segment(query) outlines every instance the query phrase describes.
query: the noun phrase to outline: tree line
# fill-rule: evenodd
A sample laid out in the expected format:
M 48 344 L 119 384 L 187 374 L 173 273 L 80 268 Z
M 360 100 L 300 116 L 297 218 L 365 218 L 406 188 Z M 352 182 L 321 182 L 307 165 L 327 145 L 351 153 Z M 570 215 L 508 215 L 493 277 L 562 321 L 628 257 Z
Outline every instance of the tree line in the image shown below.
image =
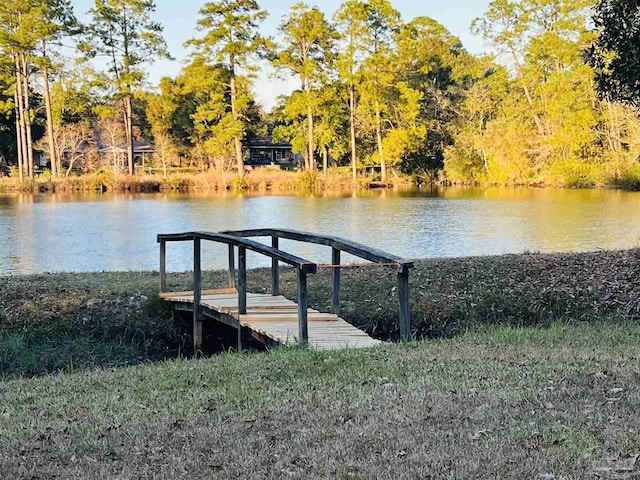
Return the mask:
M 98 131 L 101 143 L 111 146 L 112 164 L 133 174 L 135 138 L 153 138 L 155 165 L 165 173 L 179 158 L 202 169 L 234 170 L 240 178 L 245 174 L 243 146 L 252 135 L 267 135 L 292 144 L 294 152 L 302 154 L 305 171 L 327 170 L 330 164 L 348 167 L 355 184 L 360 171 L 371 167 L 383 182 L 397 174 L 408 174 L 420 181 L 483 182 L 581 186 L 639 180 L 640 122 L 637 116 L 637 65 L 623 64 L 627 87 L 616 72 L 615 59 L 634 58 L 629 24 L 640 7 L 630 0 L 495 0 L 469 28 L 492 47 L 493 55 L 472 55 L 445 27 L 427 16 L 405 21 L 389 0 L 347 0 L 330 16 L 303 2 L 295 4 L 280 21 L 277 39 L 261 34 L 267 14 L 255 0 L 221 0 L 204 3 L 195 22 L 198 33 L 184 44 L 190 54 L 180 73 L 151 86 L 146 83 L 145 64 L 170 56 L 162 36 L 163 26 L 151 20 L 155 5 L 152 0 L 95 0 L 87 24 L 80 24 L 67 0 L 4 0 L 0 14 L 0 152 L 21 178 L 34 177 L 34 149 L 47 153 L 53 177 L 69 175 L 75 167 L 89 172 L 99 164 L 82 146 L 92 145 Z M 280 97 L 272 112 L 264 113 L 254 96 L 258 68 L 270 64 L 279 75 L 296 77 L 301 88 Z M 117 156 L 115 147 L 122 147 L 125 156 Z

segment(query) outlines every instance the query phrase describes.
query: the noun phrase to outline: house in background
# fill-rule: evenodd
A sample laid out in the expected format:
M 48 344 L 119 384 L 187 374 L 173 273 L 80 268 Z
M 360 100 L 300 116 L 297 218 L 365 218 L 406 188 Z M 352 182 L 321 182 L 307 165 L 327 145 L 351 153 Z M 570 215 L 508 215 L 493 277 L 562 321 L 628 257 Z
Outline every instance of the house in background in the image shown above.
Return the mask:
M 293 153 L 291 144 L 286 142 L 273 142 L 272 136 L 254 136 L 248 138 L 243 147 L 246 165 L 254 166 L 267 165 L 277 165 L 286 168 L 293 168 L 303 161 L 302 155 Z
M 127 166 L 127 150 L 125 145 L 111 146 L 105 146 L 100 143 L 98 145 L 98 152 L 100 156 L 100 166 L 113 166 L 115 162 L 120 168 L 125 169 Z M 134 140 L 133 144 L 134 162 L 134 166 L 143 168 L 148 165 L 154 152 L 153 146 L 147 140 Z
M 101 142 L 99 132 L 93 131 L 93 138 L 78 141 L 77 145 L 65 147 L 61 152 L 62 162 L 61 169 L 85 170 L 87 163 L 92 164 L 92 168 L 113 167 L 123 170 L 127 169 L 127 152 L 125 143 L 108 146 Z M 148 165 L 154 152 L 153 146 L 148 140 L 134 140 L 134 165 L 138 168 L 143 168 Z M 46 152 L 36 150 L 35 163 L 38 168 L 51 168 L 50 161 Z

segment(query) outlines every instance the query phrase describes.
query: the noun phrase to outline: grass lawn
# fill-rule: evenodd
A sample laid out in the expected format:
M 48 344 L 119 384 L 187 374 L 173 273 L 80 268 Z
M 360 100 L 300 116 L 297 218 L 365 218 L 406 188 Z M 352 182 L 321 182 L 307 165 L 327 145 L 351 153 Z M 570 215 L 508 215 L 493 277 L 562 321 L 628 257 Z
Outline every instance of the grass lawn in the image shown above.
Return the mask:
M 556 478 L 640 478 L 640 442 L 640 326 L 634 323 L 602 324 L 571 326 L 555 324 L 547 328 L 495 328 L 444 340 L 389 345 L 369 350 L 323 352 L 279 349 L 268 354 L 224 354 L 197 360 L 178 359 L 117 369 L 97 369 L 40 377 L 8 380 L 0 384 L 0 470 L 5 478 Z

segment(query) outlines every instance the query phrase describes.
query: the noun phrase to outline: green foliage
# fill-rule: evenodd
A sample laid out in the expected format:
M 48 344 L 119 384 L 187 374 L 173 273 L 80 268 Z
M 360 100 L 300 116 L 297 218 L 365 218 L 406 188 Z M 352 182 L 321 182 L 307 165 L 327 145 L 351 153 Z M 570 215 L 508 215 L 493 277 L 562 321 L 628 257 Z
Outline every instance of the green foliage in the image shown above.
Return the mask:
M 595 7 L 594 21 L 597 37 L 588 51 L 588 59 L 596 74 L 596 83 L 598 91 L 603 97 L 613 101 L 618 101 L 640 108 L 640 93 L 638 89 L 638 79 L 640 75 L 640 18 L 638 14 L 639 8 L 638 2 L 634 0 L 599 0 Z
M 232 180 L 231 184 L 231 188 L 235 191 L 245 191 L 250 189 L 250 185 L 246 178 L 243 176 L 237 176 Z
M 447 177 L 455 181 L 485 181 L 503 183 L 544 183 L 574 187 L 592 186 L 603 182 L 607 170 L 612 166 L 624 162 L 625 151 L 635 140 L 635 127 L 622 126 L 629 120 L 621 115 L 611 116 L 616 107 L 597 100 L 593 86 L 594 70 L 583 62 L 583 47 L 592 41 L 593 34 L 587 30 L 587 18 L 592 2 L 585 0 L 522 0 L 518 1 L 496 0 L 491 3 L 485 15 L 473 22 L 472 29 L 495 47 L 497 54 L 506 54 L 510 57 L 511 76 L 505 76 L 498 70 L 477 80 L 464 101 L 454 145 L 448 147 L 445 166 Z
M 79 47 L 90 57 L 104 56 L 110 60 L 109 71 L 115 81 L 116 95 L 121 96 L 131 95 L 134 88 L 142 82 L 144 75 L 141 66 L 156 57 L 169 57 L 165 42 L 161 35 L 163 28 L 160 24 L 151 20 L 150 15 L 155 9 L 153 0 L 95 0 L 94 6 L 90 11 L 92 19 L 85 29 L 86 38 Z
M 311 7 L 304 3 L 297 3 L 291 7 L 289 14 L 282 19 L 279 29 L 284 37 L 284 45 L 271 54 L 270 58 L 275 68 L 300 77 L 303 91 L 292 98 L 293 104 L 283 110 L 290 124 L 296 123 L 300 126 L 302 119 L 300 112 L 304 109 L 306 125 L 306 148 L 303 149 L 306 170 L 315 170 L 315 147 L 314 118 L 318 113 L 317 92 L 328 82 L 328 73 L 333 66 L 335 59 L 335 43 L 338 38 L 337 33 L 317 6 Z
M 228 100 L 229 114 L 218 122 L 212 137 L 205 144 L 206 149 L 215 155 L 225 156 L 228 142 L 222 137 L 223 133 L 230 136 L 233 143 L 232 147 L 235 152 L 238 174 L 244 177 L 244 166 L 241 142 L 247 131 L 247 123 L 244 116 L 250 102 L 251 75 L 256 69 L 254 65 L 256 54 L 268 41 L 258 34 L 258 23 L 266 18 L 266 11 L 260 10 L 257 2 L 250 0 L 221 0 L 216 2 L 207 2 L 199 11 L 198 29 L 206 31 L 202 38 L 189 40 L 186 45 L 196 47 L 196 58 L 202 58 L 213 64 L 224 66 L 228 71 L 228 81 L 229 93 Z M 239 71 L 244 71 L 246 75 L 240 76 Z

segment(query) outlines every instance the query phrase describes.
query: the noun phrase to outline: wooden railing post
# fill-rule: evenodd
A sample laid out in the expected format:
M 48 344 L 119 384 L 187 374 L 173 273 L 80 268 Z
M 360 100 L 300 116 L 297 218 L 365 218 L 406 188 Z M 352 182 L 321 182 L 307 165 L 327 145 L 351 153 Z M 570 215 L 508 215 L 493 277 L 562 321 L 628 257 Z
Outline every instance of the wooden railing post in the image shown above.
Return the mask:
M 271 285 L 272 296 L 277 296 L 280 294 L 279 289 L 279 262 L 276 258 L 272 258 L 271 274 L 272 286 Z M 279 247 L 279 238 L 275 236 L 272 236 L 272 247 L 278 249 Z
M 229 288 L 236 288 L 235 267 L 235 260 L 234 245 L 230 244 L 228 246 L 228 254 L 229 276 Z
M 399 309 L 400 317 L 399 321 L 400 331 L 400 336 L 402 341 L 411 341 L 411 328 L 409 302 L 409 269 L 403 265 L 398 273 L 398 289 Z
M 238 246 L 238 286 L 237 284 L 238 291 L 238 313 L 241 315 L 247 313 L 247 293 L 246 270 L 246 248 L 242 246 Z
M 308 334 L 307 311 L 308 300 L 307 287 L 307 273 L 300 267 L 297 272 L 297 284 L 298 306 L 299 342 L 303 345 L 308 345 Z
M 160 281 L 160 292 L 162 293 L 166 292 L 166 242 L 163 238 L 160 241 L 160 257 L 159 261 L 160 261 L 159 267 Z
M 194 355 L 202 349 L 202 324 L 200 312 L 201 310 L 201 295 L 202 287 L 201 264 L 201 239 L 194 236 L 194 253 L 193 276 L 194 305 L 193 314 L 193 333 Z
M 340 264 L 340 257 L 341 253 L 339 249 L 332 248 L 332 266 L 333 264 L 332 273 L 332 298 L 331 313 L 338 315 L 340 315 L 340 267 L 335 266 Z

